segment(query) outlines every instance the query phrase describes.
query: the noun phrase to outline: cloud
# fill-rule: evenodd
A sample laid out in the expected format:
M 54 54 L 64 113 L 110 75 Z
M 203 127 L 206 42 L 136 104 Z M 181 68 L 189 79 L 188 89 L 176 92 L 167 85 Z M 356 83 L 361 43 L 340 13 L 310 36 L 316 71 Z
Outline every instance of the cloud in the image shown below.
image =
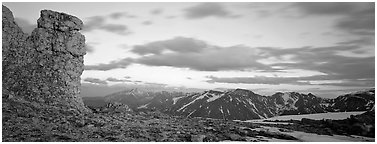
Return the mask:
M 374 87 L 374 79 L 336 79 L 336 77 L 329 76 L 323 75 L 315 75 L 317 76 L 297 77 L 267 77 L 263 76 L 247 77 L 227 77 L 223 78 L 211 76 L 206 77 L 210 79 L 205 82 L 214 83 L 224 83 L 245 84 L 258 84 L 279 85 L 283 84 L 298 85 L 314 85 L 331 86 L 352 87 Z
M 95 70 L 104 71 L 120 68 L 125 68 L 129 65 L 133 63 L 132 62 L 133 60 L 129 58 L 127 58 L 117 61 L 113 61 L 107 64 L 90 65 L 85 65 L 84 69 L 87 70 Z
M 147 56 L 137 59 L 136 62 L 147 65 L 152 66 L 168 66 L 182 68 L 188 68 L 193 70 L 206 71 L 236 70 L 251 69 L 272 69 L 268 66 L 260 63 L 256 61 L 253 57 L 252 51 L 248 48 L 238 47 L 231 47 L 222 49 L 215 50 L 217 49 L 212 49 L 206 50 L 201 53 L 170 53 L 161 55 L 157 55 Z
M 136 58 L 134 62 L 151 66 L 168 66 L 182 68 L 188 68 L 193 70 L 206 71 L 233 70 L 240 70 L 249 68 L 258 69 L 269 70 L 273 70 L 268 66 L 260 63 L 255 60 L 260 56 L 257 56 L 256 52 L 253 48 L 241 46 L 225 47 L 221 47 L 213 45 L 210 45 L 203 41 L 191 38 L 177 37 L 172 39 L 163 41 L 159 41 L 150 43 L 143 45 L 138 45 L 134 47 L 131 51 L 138 54 L 143 55 L 143 57 L 137 59 Z
M 83 81 L 95 84 L 106 85 L 107 83 L 105 80 L 101 80 L 97 78 L 85 78 Z
M 131 33 L 126 25 L 114 24 L 107 24 L 106 22 L 106 18 L 102 16 L 93 16 L 93 17 L 86 18 L 88 19 L 84 22 L 84 27 L 82 31 L 85 32 L 87 32 L 95 30 L 103 30 L 108 32 L 117 34 L 122 35 L 126 35 Z
M 209 80 L 206 82 L 213 83 L 232 83 L 241 84 L 239 83 L 248 84 L 269 84 L 273 85 L 288 84 L 296 84 L 294 85 L 303 84 L 310 84 L 307 82 L 298 82 L 299 79 L 298 78 L 294 78 L 276 77 L 267 77 L 263 76 L 249 77 L 240 77 L 222 78 L 212 76 L 208 76 Z
M 341 18 L 336 22 L 335 27 L 346 32 L 359 35 L 370 35 L 368 36 L 374 35 L 375 23 L 375 4 L 371 2 L 372 3 L 362 2 L 358 3 L 354 2 L 322 2 L 324 3 L 318 2 L 307 2 L 303 3 L 296 3 L 291 6 L 298 8 L 303 17 L 306 16 L 340 16 Z
M 106 79 L 107 81 L 114 82 L 133 82 L 130 80 L 126 80 L 118 79 L 111 77 L 110 77 Z
M 123 17 L 125 13 L 119 12 L 114 13 L 110 14 L 110 17 L 114 19 L 118 19 L 122 17 L 122 15 Z
M 162 13 L 163 11 L 163 9 L 155 9 L 151 11 L 151 14 L 156 15 L 158 15 Z
M 168 66 L 182 68 L 187 68 L 195 70 L 206 71 L 234 70 L 253 69 L 262 72 L 280 71 L 286 69 L 300 69 L 313 71 L 317 71 L 331 75 L 336 75 L 345 77 L 360 78 L 370 78 L 374 77 L 374 57 L 354 57 L 351 55 L 341 55 L 340 52 L 348 52 L 352 54 L 361 51 L 366 51 L 362 53 L 368 53 L 371 49 L 362 49 L 358 46 L 345 44 L 332 47 L 314 47 L 292 48 L 285 48 L 287 49 L 265 47 L 257 48 L 253 48 L 242 46 L 220 47 L 221 46 L 210 45 L 203 41 L 191 38 L 177 37 L 172 39 L 148 43 L 144 45 L 137 45 L 130 51 L 143 56 L 134 60 L 134 62 L 152 66 Z M 274 63 L 265 63 L 261 60 L 271 58 L 278 61 Z
M 20 29 L 22 29 L 24 33 L 31 34 L 32 31 L 36 28 L 37 28 L 37 25 L 36 24 L 32 24 L 27 21 L 27 20 L 20 18 L 15 17 L 17 18 L 14 19 L 18 26 L 22 28 Z
M 375 57 L 366 55 L 358 56 L 359 53 L 364 54 L 374 52 L 373 48 L 365 48 L 352 43 L 359 43 L 364 41 L 356 41 L 340 42 L 337 46 L 327 47 L 312 47 L 290 48 L 259 47 L 255 48 L 239 45 L 227 47 L 223 47 L 209 44 L 204 41 L 192 38 L 176 37 L 171 39 L 147 43 L 148 44 L 134 46 L 130 51 L 137 54 L 141 57 L 131 59 L 127 58 L 107 64 L 103 64 L 92 66 L 86 66 L 85 70 L 109 70 L 117 68 L 123 68 L 133 63 L 143 64 L 150 66 L 165 66 L 179 68 L 185 68 L 200 71 L 224 71 L 229 70 L 234 71 L 253 70 L 257 72 L 285 72 L 288 70 L 296 70 L 311 71 L 323 73 L 323 75 L 308 76 L 300 77 L 255 77 L 229 78 L 209 77 L 208 82 L 231 83 L 266 84 L 277 85 L 281 84 L 310 85 L 354 86 L 373 86 L 375 77 Z M 328 81 L 319 84 L 318 81 Z
M 269 65 L 280 67 L 284 69 L 299 69 L 322 72 L 327 75 L 323 76 L 311 77 L 311 79 L 301 77 L 300 80 L 346 80 L 349 82 L 353 80 L 356 81 L 360 79 L 374 79 L 375 75 L 375 57 L 354 57 L 351 55 L 340 55 L 339 52 L 351 52 L 357 50 L 361 50 L 357 47 L 353 46 L 343 46 L 326 47 L 316 48 L 309 47 L 305 48 L 285 49 L 263 48 L 263 56 L 270 57 L 289 54 L 293 55 L 292 60 L 296 62 L 290 63 L 279 62 Z
M 229 18 L 235 18 L 239 17 L 239 15 L 235 15 L 228 11 L 219 3 L 202 3 L 195 6 L 185 9 L 185 17 L 189 19 L 199 19 L 214 16 L 212 17 Z
M 360 38 L 352 40 L 340 42 L 336 44 L 342 45 L 346 45 L 361 46 L 374 46 L 375 42 L 374 37 L 360 37 Z
M 346 15 L 354 13 L 356 10 L 354 5 L 358 3 L 348 2 L 300 2 L 292 4 L 294 7 L 298 7 L 305 15 Z
M 119 19 L 123 17 L 126 18 L 136 18 L 137 16 L 129 14 L 126 12 L 116 12 L 109 15 L 109 17 L 113 19 Z
M 172 16 L 167 16 L 164 18 L 169 19 L 173 19 L 177 17 L 178 16 L 176 16 L 170 15 Z
M 100 29 L 105 30 L 109 32 L 110 32 L 122 35 L 126 35 L 130 33 L 128 30 L 127 26 L 123 25 L 113 24 L 106 24 L 108 25 L 104 25 L 100 27 Z
M 369 13 L 357 13 L 341 20 L 336 24 L 336 27 L 342 30 L 346 31 L 350 33 L 361 35 L 374 35 L 375 27 L 375 22 L 374 9 Z
M 214 71 L 233 70 L 240 71 L 246 69 L 252 69 L 259 72 L 284 72 L 284 70 L 303 70 L 320 72 L 324 74 L 315 76 L 287 78 L 285 77 L 258 77 L 236 78 L 226 78 L 210 77 L 209 82 L 236 83 L 261 84 L 268 84 L 277 85 L 281 84 L 310 85 L 353 86 L 373 86 L 375 74 L 375 56 L 354 56 L 359 53 L 364 54 L 374 50 L 373 48 L 363 48 L 359 43 L 366 43 L 372 40 L 353 40 L 344 42 L 340 42 L 337 46 L 326 47 L 281 48 L 265 47 L 254 48 L 243 46 L 222 47 L 208 44 L 203 41 L 191 38 L 178 37 L 168 40 L 153 42 L 142 45 L 135 46 L 131 51 L 143 56 L 134 60 L 134 62 L 151 66 L 166 66 L 203 71 Z M 267 58 L 275 61 L 268 63 L 264 62 Z M 328 82 L 318 83 L 319 80 Z
M 142 56 L 138 58 L 127 58 L 120 60 L 111 62 L 107 64 L 89 65 L 85 65 L 85 70 L 100 70 L 105 71 L 120 68 L 124 68 L 133 63 L 137 63 L 152 66 L 167 66 L 181 68 L 186 68 L 194 70 L 205 71 L 237 70 L 251 69 L 268 71 L 279 70 L 256 61 L 261 58 L 255 49 L 253 48 L 242 46 L 223 47 L 212 45 L 210 45 L 203 41 L 191 38 L 179 37 L 175 37 L 175 38 L 167 40 L 153 42 L 142 45 L 135 45 L 130 51 Z
M 142 55 L 151 54 L 160 54 L 165 51 L 167 50 L 175 52 L 186 53 L 199 52 L 201 51 L 208 46 L 205 42 L 191 38 L 179 37 L 175 37 L 175 38 L 168 40 L 159 41 L 153 42 L 143 45 L 136 45 L 131 51 L 138 54 Z
M 154 23 L 151 21 L 145 21 L 141 23 L 144 25 L 150 25 Z

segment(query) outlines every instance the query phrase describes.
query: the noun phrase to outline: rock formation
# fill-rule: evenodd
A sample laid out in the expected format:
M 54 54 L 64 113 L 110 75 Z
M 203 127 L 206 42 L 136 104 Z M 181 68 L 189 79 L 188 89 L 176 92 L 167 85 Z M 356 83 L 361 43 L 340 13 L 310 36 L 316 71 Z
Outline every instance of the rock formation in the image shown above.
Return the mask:
M 3 16 L 2 49 L 3 55 L 2 59 L 3 69 L 2 73 L 3 75 L 3 98 L 16 97 L 21 97 L 27 100 L 41 102 L 49 105 L 66 106 L 82 111 L 87 111 L 79 95 L 80 77 L 83 71 L 83 57 L 86 53 L 84 48 L 85 42 L 85 37 L 79 31 L 83 26 L 83 22 L 76 17 L 63 13 L 56 12 L 48 10 L 42 10 L 40 17 L 37 22 L 38 27 L 34 29 L 30 36 L 26 36 L 14 21 L 12 13 L 7 7 L 3 6 Z

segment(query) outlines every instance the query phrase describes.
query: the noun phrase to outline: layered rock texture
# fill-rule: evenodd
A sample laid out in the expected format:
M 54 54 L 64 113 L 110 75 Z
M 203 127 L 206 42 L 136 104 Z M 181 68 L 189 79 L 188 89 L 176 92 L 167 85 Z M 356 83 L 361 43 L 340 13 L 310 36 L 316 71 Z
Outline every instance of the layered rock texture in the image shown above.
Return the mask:
M 3 83 L 3 98 L 21 97 L 27 100 L 52 105 L 68 106 L 82 112 L 89 111 L 85 108 L 81 98 L 79 97 L 80 77 L 83 71 L 83 57 L 86 53 L 84 48 L 85 44 L 85 37 L 79 31 L 83 26 L 83 22 L 76 17 L 63 13 L 56 12 L 48 10 L 42 10 L 39 18 L 37 22 L 38 26 L 28 37 L 15 23 L 12 13 L 7 7 L 3 6 L 3 17 L 2 22 L 3 26 L 2 33 L 2 51 L 3 55 L 2 59 L 3 69 L 2 73 Z

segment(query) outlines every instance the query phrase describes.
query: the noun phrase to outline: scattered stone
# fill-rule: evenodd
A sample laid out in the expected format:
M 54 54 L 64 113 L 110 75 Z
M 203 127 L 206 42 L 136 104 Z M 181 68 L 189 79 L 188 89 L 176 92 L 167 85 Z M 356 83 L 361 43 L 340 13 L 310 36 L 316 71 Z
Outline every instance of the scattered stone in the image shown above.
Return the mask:
M 195 135 L 191 137 L 191 141 L 194 142 L 203 142 L 205 137 L 207 136 L 204 135 Z
M 245 139 L 243 139 L 240 135 L 236 134 L 229 134 L 226 136 L 228 136 L 230 140 L 235 141 L 245 141 Z

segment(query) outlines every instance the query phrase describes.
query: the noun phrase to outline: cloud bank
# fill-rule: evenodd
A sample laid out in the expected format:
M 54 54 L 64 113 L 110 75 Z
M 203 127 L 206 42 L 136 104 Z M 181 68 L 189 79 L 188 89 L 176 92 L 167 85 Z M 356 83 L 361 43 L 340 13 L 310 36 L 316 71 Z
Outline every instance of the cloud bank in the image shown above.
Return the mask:
M 219 3 L 202 3 L 195 6 L 191 7 L 190 7 L 184 10 L 185 14 L 184 16 L 189 19 L 200 19 L 208 17 L 230 18 L 235 18 L 239 17 L 239 15 L 235 15 L 230 12 L 231 11 L 226 10 L 224 6 Z

